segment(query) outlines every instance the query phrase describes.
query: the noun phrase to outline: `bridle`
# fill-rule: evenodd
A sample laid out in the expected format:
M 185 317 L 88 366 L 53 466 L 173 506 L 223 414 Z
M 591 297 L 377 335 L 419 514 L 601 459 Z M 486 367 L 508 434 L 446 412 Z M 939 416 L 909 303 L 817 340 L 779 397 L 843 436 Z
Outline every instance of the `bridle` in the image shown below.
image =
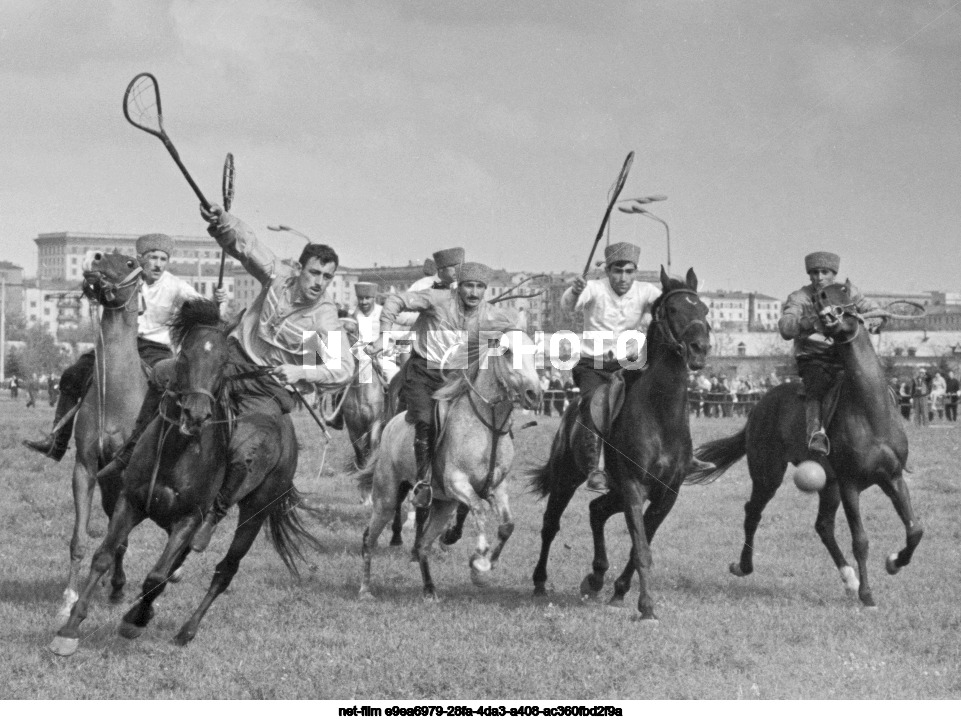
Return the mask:
M 88 283 L 85 278 L 84 285 L 97 292 L 97 302 L 106 310 L 117 310 L 132 311 L 129 305 L 131 300 L 139 299 L 139 294 L 131 293 L 121 304 L 113 304 L 119 292 L 133 286 L 138 286 L 142 281 L 141 275 L 144 270 L 139 265 L 120 281 L 116 283 L 104 280 L 101 271 L 96 271 L 100 277 L 96 283 Z
M 818 316 L 827 316 L 825 323 L 832 326 L 840 323 L 841 319 L 845 316 L 851 317 L 857 320 L 854 333 L 846 340 L 839 340 L 832 337 L 836 345 L 846 345 L 851 343 L 857 338 L 864 323 L 864 318 L 858 311 L 855 303 L 851 302 L 846 304 L 823 306 L 817 302 Z M 818 292 L 816 297 L 821 298 Z
M 675 333 L 666 314 L 667 301 L 674 296 L 681 295 L 692 296 L 700 301 L 697 292 L 688 288 L 680 288 L 669 291 L 660 297 L 653 321 L 670 349 L 677 353 L 688 366 L 690 362 L 688 356 L 688 346 L 680 340 L 679 336 L 684 337 L 689 329 L 696 324 L 707 324 L 704 319 L 693 320 L 683 327 L 680 333 Z

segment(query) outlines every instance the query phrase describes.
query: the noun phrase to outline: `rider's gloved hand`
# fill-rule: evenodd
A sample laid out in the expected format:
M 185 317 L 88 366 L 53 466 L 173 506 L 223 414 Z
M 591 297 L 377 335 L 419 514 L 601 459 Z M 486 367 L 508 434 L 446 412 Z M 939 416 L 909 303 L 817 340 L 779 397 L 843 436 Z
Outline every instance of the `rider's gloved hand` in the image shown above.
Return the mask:
M 811 332 L 818 328 L 818 321 L 816 317 L 812 316 L 803 316 L 799 321 L 799 328 L 804 332 Z
M 215 204 L 208 209 L 201 205 L 200 208 L 200 213 L 203 219 L 211 225 L 219 224 L 220 216 L 225 212 L 223 208 Z
M 228 291 L 224 288 L 219 287 L 214 289 L 214 298 L 218 305 L 221 305 L 225 303 L 229 300 L 229 296 Z
M 581 294 L 586 287 L 586 280 L 582 277 L 577 277 L 573 280 L 572 287 L 573 292 L 577 297 Z

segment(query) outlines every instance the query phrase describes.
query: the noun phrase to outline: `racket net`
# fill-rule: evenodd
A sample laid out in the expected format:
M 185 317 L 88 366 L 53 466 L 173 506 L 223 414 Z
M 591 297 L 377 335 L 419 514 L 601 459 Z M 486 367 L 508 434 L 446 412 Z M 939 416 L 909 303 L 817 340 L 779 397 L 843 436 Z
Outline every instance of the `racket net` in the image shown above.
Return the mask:
M 135 77 L 128 86 L 124 96 L 123 108 L 126 119 L 137 128 L 154 135 L 163 138 L 164 134 L 159 86 L 154 76 L 149 73 L 141 73 Z

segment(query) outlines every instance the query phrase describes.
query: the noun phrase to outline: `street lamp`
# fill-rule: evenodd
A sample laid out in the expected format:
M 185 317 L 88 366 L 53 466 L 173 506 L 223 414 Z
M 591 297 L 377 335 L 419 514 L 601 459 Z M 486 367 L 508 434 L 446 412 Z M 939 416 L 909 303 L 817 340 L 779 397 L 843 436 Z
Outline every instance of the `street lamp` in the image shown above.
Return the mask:
M 630 214 L 642 214 L 660 223 L 664 226 L 666 231 L 667 251 L 667 272 L 670 277 L 671 269 L 670 232 L 668 223 L 641 206 L 654 202 L 665 201 L 668 196 L 658 195 L 654 195 L 625 200 L 618 209 L 622 212 Z

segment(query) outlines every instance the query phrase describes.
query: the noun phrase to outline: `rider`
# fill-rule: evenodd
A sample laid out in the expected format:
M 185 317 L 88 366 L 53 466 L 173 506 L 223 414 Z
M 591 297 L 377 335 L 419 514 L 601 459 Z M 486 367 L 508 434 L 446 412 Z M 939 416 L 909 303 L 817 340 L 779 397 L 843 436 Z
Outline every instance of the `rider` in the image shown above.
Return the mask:
M 170 338 L 167 322 L 187 298 L 203 297 L 191 285 L 166 270 L 174 245 L 173 238 L 164 234 L 147 234 L 136 239 L 136 252 L 142 271 L 143 282 L 141 289 L 144 312 L 138 317 L 138 352 L 143 363 L 152 368 L 161 360 L 171 357 Z M 60 382 L 60 393 L 55 413 L 54 425 L 55 429 L 69 411 L 81 402 L 92 379 L 95 361 L 94 351 L 90 350 L 80 356 L 76 362 L 63 372 Z M 60 462 L 67 449 L 73 426 L 73 416 L 55 432 L 38 441 L 23 440 L 23 444 Z M 227 292 L 218 288 L 215 292 L 216 301 L 222 304 L 226 302 Z
M 356 322 L 360 342 L 366 345 L 374 341 L 380 333 L 380 320 L 383 306 L 375 301 L 379 289 L 377 283 L 365 282 L 357 282 L 354 287 L 358 305 L 350 317 Z M 380 366 L 388 383 L 399 370 L 397 364 L 390 358 L 385 356 L 380 359 Z
M 430 472 L 433 460 L 434 442 L 433 395 L 446 381 L 442 366 L 452 350 L 466 339 L 469 347 L 479 343 L 481 330 L 502 330 L 513 326 L 515 321 L 508 313 L 488 304 L 484 298 L 492 273 L 489 266 L 468 261 L 460 266 L 457 288 L 453 289 L 438 288 L 392 295 L 386 299 L 381 316 L 381 336 L 368 346 L 367 352 L 374 356 L 383 350 L 383 333 L 390 330 L 399 312 L 416 311 L 420 314 L 414 326 L 413 353 L 406 366 L 404 393 L 407 409 L 407 421 L 414 424 L 415 434 L 414 448 L 417 468 L 417 482 L 412 491 L 412 503 L 421 508 L 429 506 L 432 499 Z
M 828 438 L 821 421 L 821 403 L 843 365 L 833 340 L 825 336 L 815 302 L 815 292 L 835 282 L 840 260 L 838 254 L 822 251 L 805 255 L 805 268 L 811 283 L 790 294 L 783 308 L 778 326 L 781 336 L 786 340 L 793 340 L 798 373 L 802 381 L 805 397 L 806 436 L 808 440 L 808 449 L 814 454 L 827 455 L 830 449 Z M 854 286 L 849 284 L 850 296 L 858 313 L 880 309 L 876 303 L 864 297 Z M 877 330 L 884 321 L 871 319 L 869 330 Z
M 562 296 L 561 305 L 568 312 L 584 310 L 583 338 L 579 360 L 571 371 L 582 399 L 588 399 L 596 388 L 609 383 L 614 372 L 637 359 L 635 353 L 630 354 L 634 357 L 616 358 L 617 335 L 630 330 L 646 331 L 651 319 L 651 308 L 661 292 L 654 284 L 635 280 L 640 252 L 640 247 L 623 241 L 605 247 L 605 262 L 606 278 L 587 280 L 578 276 Z M 592 445 L 591 454 L 594 467 L 588 477 L 588 489 L 601 492 L 608 490 L 608 479 L 604 467 L 603 437 L 595 432 L 595 441 Z M 692 458 L 689 470 L 712 470 L 713 466 Z

